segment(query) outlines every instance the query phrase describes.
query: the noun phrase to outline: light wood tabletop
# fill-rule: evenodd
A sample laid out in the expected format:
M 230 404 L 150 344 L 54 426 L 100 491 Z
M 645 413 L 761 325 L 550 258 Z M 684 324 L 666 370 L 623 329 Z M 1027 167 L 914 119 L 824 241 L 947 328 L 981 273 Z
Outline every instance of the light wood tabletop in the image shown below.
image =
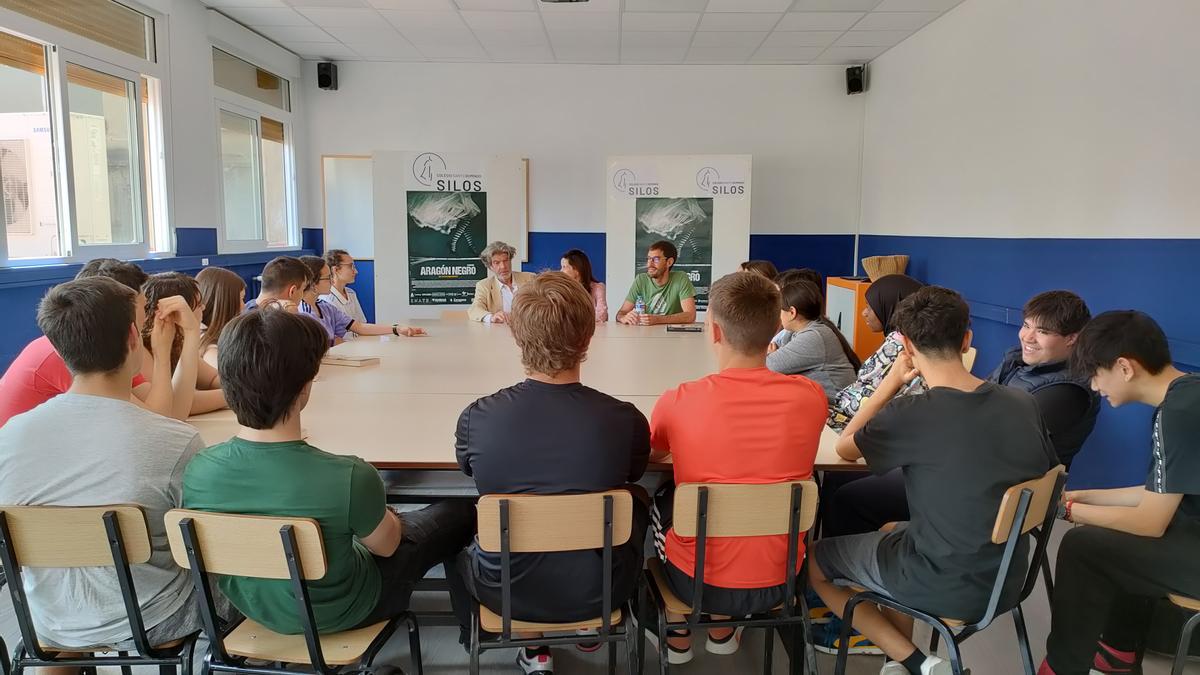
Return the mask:
M 518 349 L 507 326 L 448 320 L 410 322 L 430 332 L 427 338 L 358 338 L 333 348 L 331 355 L 380 358 L 380 363 L 359 367 L 323 365 L 301 419 L 309 443 L 328 452 L 358 456 L 382 469 L 458 469 L 453 444 L 458 416 L 472 401 L 525 379 Z M 667 333 L 664 327 L 634 327 L 615 324 L 599 324 L 582 371 L 582 383 L 634 404 L 649 418 L 659 394 L 678 384 L 716 371 L 716 363 L 702 333 Z M 236 433 L 237 423 L 232 411 L 224 410 L 190 418 L 207 444 L 222 442 Z M 864 466 L 839 459 L 834 451 L 837 433 L 824 429 L 816 463 L 819 470 L 862 470 Z M 656 465 L 653 469 L 663 471 L 670 465 Z

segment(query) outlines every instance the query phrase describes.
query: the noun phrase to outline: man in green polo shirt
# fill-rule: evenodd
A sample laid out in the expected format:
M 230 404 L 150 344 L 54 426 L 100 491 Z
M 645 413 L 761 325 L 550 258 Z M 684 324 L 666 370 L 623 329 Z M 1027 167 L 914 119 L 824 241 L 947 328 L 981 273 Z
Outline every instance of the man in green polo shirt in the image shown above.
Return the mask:
M 647 256 L 646 272 L 636 276 L 625 301 L 617 313 L 617 321 L 630 325 L 680 324 L 694 322 L 696 317 L 695 288 L 685 273 L 671 270 L 678 256 L 677 248 L 669 241 L 663 240 L 651 244 Z M 642 306 L 638 306 L 639 299 Z
M 323 325 L 307 316 L 271 310 L 242 314 L 224 327 L 220 340 L 218 369 L 226 399 L 241 425 L 236 436 L 197 454 L 186 466 L 183 478 L 184 508 L 227 513 L 312 518 L 320 524 L 328 567 L 325 577 L 307 583 L 318 632 L 331 633 L 372 624 L 406 611 L 413 584 L 438 563 L 450 561 L 470 542 L 475 530 L 474 510 L 470 502 L 450 501 L 398 515 L 387 508 L 384 485 L 376 469 L 359 458 L 325 453 L 303 441 L 300 417 L 329 341 Z M 224 576 L 219 581 L 221 590 L 244 615 L 277 632 L 295 635 L 303 631 L 290 581 Z M 469 598 L 458 574 L 447 574 L 455 609 L 466 622 Z

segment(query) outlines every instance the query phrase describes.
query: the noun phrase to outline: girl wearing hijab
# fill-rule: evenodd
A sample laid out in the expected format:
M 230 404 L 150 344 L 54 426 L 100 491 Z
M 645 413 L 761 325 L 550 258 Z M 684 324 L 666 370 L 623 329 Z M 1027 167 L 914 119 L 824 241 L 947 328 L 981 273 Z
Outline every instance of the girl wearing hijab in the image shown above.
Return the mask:
M 895 274 L 878 278 L 865 293 L 867 305 L 863 312 L 864 319 L 871 331 L 885 333 L 884 342 L 874 354 L 862 363 L 855 381 L 831 398 L 828 425 L 839 433 L 860 408 L 862 400 L 872 395 L 885 376 L 903 347 L 900 339 L 902 335 L 891 328 L 891 318 L 896 308 L 904 298 L 925 285 L 907 275 Z M 900 395 L 924 392 L 926 388 L 922 380 L 918 377 L 904 389 Z

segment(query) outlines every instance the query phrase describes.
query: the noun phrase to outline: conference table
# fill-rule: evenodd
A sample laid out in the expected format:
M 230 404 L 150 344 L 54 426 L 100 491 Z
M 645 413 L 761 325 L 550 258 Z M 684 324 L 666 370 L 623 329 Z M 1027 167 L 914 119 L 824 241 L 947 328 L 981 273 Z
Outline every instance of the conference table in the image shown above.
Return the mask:
M 358 367 L 323 363 L 301 418 L 307 442 L 326 452 L 359 456 L 383 471 L 391 494 L 419 496 L 455 495 L 473 489 L 473 483 L 458 471 L 454 445 L 458 416 L 472 402 L 525 379 L 518 348 L 507 325 L 475 323 L 459 317 L 407 322 L 428 331 L 428 337 L 360 337 L 331 348 L 330 356 L 348 359 L 377 358 L 380 362 Z M 631 326 L 609 323 L 598 325 L 580 374 L 583 384 L 632 403 L 649 418 L 658 397 L 664 390 L 717 371 L 716 362 L 703 333 L 668 332 L 664 326 Z M 234 435 L 238 427 L 232 411 L 223 410 L 190 418 L 207 445 L 223 441 Z M 821 439 L 815 468 L 824 471 L 864 470 L 866 466 L 839 458 L 834 451 L 837 434 L 826 427 Z M 670 462 L 650 465 L 651 473 L 670 472 Z M 569 460 L 570 448 L 564 445 L 563 460 Z

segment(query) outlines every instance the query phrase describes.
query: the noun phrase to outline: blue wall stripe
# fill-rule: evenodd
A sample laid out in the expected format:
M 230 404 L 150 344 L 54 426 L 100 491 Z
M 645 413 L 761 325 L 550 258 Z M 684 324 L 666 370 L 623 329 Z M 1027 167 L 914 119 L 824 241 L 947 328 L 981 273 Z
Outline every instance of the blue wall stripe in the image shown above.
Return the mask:
M 178 256 L 192 256 L 215 255 L 218 251 L 217 230 L 213 228 L 175 228 L 176 245 L 175 249 Z
M 853 274 L 854 234 L 804 235 L 752 234 L 750 238 L 750 258 L 771 260 L 779 270 L 806 267 L 815 269 L 825 276 L 847 276 Z

